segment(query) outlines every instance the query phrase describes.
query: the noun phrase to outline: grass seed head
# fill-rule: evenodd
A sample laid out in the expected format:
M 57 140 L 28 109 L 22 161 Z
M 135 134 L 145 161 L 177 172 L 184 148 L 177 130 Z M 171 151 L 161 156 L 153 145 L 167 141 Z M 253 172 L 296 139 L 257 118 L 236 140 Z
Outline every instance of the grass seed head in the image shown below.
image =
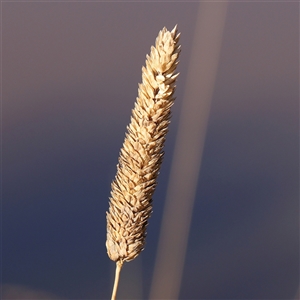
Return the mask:
M 150 55 L 146 55 L 146 66 L 142 68 L 142 82 L 139 86 L 138 94 L 122 148 L 120 153 L 116 176 L 111 185 L 111 194 L 107 219 L 107 239 L 106 244 L 108 255 L 112 260 L 121 263 L 132 260 L 144 249 L 148 220 L 152 212 L 152 197 L 154 193 L 163 156 L 163 148 L 171 117 L 170 109 L 174 102 L 175 81 L 179 74 L 175 72 L 179 61 L 180 45 L 178 44 L 180 35 L 177 31 L 177 25 L 171 32 L 164 27 L 159 33 L 154 46 L 151 47 Z

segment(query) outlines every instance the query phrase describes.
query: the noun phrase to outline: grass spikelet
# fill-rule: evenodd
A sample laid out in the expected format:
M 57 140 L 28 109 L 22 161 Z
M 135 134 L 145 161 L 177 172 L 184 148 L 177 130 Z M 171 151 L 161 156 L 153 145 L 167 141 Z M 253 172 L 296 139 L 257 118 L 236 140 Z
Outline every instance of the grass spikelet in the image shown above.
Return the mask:
M 159 33 L 154 46 L 151 47 L 150 55 L 146 55 L 146 67 L 142 67 L 142 82 L 139 86 L 138 94 L 132 114 L 130 123 L 127 127 L 127 131 L 123 145 L 120 151 L 119 162 L 117 166 L 117 173 L 111 187 L 111 194 L 107 219 L 107 239 L 106 244 L 108 256 L 117 263 L 116 275 L 112 299 L 116 299 L 116 294 L 120 271 L 124 262 L 132 261 L 144 248 L 148 220 L 152 212 L 152 198 L 157 182 L 157 178 L 163 158 L 163 148 L 170 121 L 170 109 L 174 102 L 175 81 L 179 74 L 175 72 L 179 61 L 180 45 L 178 44 L 180 35 L 177 31 L 177 25 L 171 32 L 164 27 Z

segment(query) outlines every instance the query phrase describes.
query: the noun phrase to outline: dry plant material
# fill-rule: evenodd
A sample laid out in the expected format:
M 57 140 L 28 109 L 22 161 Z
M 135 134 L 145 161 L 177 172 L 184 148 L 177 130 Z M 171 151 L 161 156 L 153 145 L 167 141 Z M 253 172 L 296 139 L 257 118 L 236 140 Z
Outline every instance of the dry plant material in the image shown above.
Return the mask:
M 159 32 L 155 45 L 151 47 L 150 56 L 146 55 L 146 67 L 142 67 L 142 82 L 139 86 L 138 94 L 122 148 L 120 153 L 116 176 L 111 186 L 112 190 L 107 215 L 107 239 L 106 244 L 108 256 L 117 264 L 115 280 L 112 299 L 115 299 L 120 273 L 123 263 L 133 260 L 144 248 L 148 220 L 152 212 L 152 197 L 154 193 L 163 156 L 163 149 L 171 114 L 170 109 L 174 102 L 175 81 L 179 74 L 175 72 L 179 61 L 180 45 L 178 44 L 180 35 L 177 31 L 177 25 L 171 32 L 164 28 Z

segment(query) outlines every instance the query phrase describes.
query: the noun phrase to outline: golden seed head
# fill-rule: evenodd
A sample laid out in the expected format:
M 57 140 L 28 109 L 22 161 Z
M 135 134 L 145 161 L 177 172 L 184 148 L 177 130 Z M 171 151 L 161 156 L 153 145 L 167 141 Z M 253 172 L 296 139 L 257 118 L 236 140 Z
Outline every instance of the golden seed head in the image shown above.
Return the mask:
M 152 210 L 152 198 L 157 182 L 157 178 L 162 160 L 164 143 L 170 121 L 170 110 L 174 101 L 175 81 L 179 74 L 175 72 L 179 61 L 180 45 L 178 44 L 180 35 L 177 31 L 177 25 L 171 32 L 164 28 L 159 32 L 155 45 L 151 47 L 150 56 L 146 55 L 146 67 L 142 67 L 142 82 L 139 86 L 138 95 L 132 114 L 123 145 L 120 151 L 119 162 L 117 166 L 117 173 L 111 187 L 111 194 L 107 219 L 107 237 L 106 246 L 109 257 L 114 261 L 124 262 L 134 259 L 143 249 L 146 236 L 146 229 Z

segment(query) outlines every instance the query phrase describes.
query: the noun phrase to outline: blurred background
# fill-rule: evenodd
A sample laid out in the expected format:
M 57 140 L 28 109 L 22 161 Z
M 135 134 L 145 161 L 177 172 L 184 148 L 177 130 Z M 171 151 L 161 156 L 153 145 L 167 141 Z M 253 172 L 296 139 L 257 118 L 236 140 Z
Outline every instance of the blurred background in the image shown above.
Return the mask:
M 125 265 L 121 273 L 119 299 L 148 299 L 152 280 L 179 118 L 187 85 L 199 85 L 198 78 L 188 79 L 189 67 L 198 62 L 192 54 L 199 3 L 190 2 L 25 2 L 2 2 L 2 299 L 108 299 L 111 293 L 115 265 L 106 254 L 106 213 L 111 182 L 115 175 L 118 155 L 141 80 L 141 68 L 159 31 L 165 26 L 170 30 L 177 24 L 181 37 L 182 49 L 173 115 L 158 186 L 153 198 L 154 211 L 150 220 L 146 248 L 137 259 Z M 179 297 L 181 299 L 298 299 L 297 292 L 299 284 L 299 2 L 230 2 L 227 9 L 200 170 L 195 198 Z

